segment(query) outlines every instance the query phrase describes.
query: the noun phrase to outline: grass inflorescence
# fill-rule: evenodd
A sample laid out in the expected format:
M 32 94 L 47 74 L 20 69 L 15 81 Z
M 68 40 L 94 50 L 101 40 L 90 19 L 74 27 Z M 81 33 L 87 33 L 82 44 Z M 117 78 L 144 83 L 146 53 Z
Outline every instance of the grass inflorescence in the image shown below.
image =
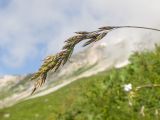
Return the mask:
M 76 34 L 75 36 L 68 38 L 65 42 L 65 44 L 60 52 L 55 55 L 48 56 L 45 60 L 44 58 L 44 62 L 37 72 L 33 75 L 32 80 L 37 79 L 36 84 L 35 82 L 34 88 L 32 92 L 32 95 L 37 89 L 37 88 L 41 87 L 45 82 L 47 75 L 47 74 L 50 70 L 54 70 L 55 72 L 60 68 L 58 67 L 62 66 L 68 61 L 72 54 L 76 45 L 80 42 L 82 41 L 86 41 L 83 45 L 83 47 L 87 46 L 100 40 L 106 36 L 110 31 L 121 28 L 136 28 L 147 29 L 151 30 L 160 31 L 159 29 L 149 28 L 145 27 L 133 26 L 104 26 L 95 31 L 87 32 L 89 31 L 83 31 L 75 32 Z

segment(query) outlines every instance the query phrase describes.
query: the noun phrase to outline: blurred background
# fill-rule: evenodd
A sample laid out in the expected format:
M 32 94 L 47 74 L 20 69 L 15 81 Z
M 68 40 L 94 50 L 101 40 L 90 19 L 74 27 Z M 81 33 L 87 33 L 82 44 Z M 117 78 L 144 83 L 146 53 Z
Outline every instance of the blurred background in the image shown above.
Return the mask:
M 99 27 L 107 25 L 131 25 L 151 27 L 160 28 L 160 6 L 159 8 L 160 1 L 158 0 L 96 0 L 0 0 L 0 65 L 0 75 L 12 74 L 13 75 L 23 75 L 35 72 L 41 64 L 43 58 L 48 55 L 57 53 L 62 47 L 65 40 L 72 35 L 77 31 L 86 30 L 95 30 Z M 113 32 L 106 37 L 108 44 L 120 39 L 126 39 L 132 41 L 132 39 L 146 39 L 151 40 L 156 37 L 159 38 L 159 35 L 150 31 L 135 31 L 122 30 Z M 76 51 L 81 50 L 81 46 L 77 46 Z
M 149 30 L 128 28 L 118 29 L 109 32 L 105 38 L 84 48 L 81 47 L 83 43 L 76 46 L 74 53 L 68 62 L 61 68 L 57 72 L 51 71 L 47 74 L 47 82 L 31 96 L 35 81 L 30 81 L 33 73 L 37 71 L 45 57 L 49 55 L 55 54 L 61 50 L 65 40 L 75 34 L 76 31 L 94 31 L 103 26 L 121 26 L 126 25 L 148 27 L 160 29 L 160 0 L 0 0 L 0 120 L 56 120 L 56 118 L 63 118 L 60 120 L 106 120 L 133 119 L 160 120 L 159 86 L 155 89 L 151 86 L 148 90 L 145 89 L 139 92 L 135 92 L 136 87 L 143 85 L 159 84 L 160 78 L 160 46 L 153 52 L 148 52 L 148 50 L 153 50 L 156 44 L 160 44 L 160 32 Z M 132 55 L 136 51 L 143 51 L 142 55 L 136 54 Z

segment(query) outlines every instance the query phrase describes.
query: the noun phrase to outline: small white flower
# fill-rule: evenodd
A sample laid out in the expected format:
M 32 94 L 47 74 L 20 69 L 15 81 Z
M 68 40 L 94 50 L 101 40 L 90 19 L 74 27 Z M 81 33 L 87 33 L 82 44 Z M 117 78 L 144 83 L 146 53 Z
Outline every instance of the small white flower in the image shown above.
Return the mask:
M 124 91 L 129 92 L 131 89 L 132 91 L 132 84 L 130 82 L 129 84 L 125 84 L 124 87 Z

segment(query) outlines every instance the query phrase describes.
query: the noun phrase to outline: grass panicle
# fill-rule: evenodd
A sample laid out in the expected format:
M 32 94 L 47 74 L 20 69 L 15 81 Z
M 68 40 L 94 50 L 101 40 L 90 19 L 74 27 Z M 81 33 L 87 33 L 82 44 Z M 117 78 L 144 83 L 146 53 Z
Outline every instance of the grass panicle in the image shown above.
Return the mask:
M 90 32 L 86 31 L 82 31 L 76 32 L 75 31 L 76 35 L 71 37 L 65 41 L 65 44 L 60 52 L 55 55 L 52 55 L 45 58 L 43 63 L 39 69 L 33 76 L 31 79 L 32 80 L 36 79 L 38 81 L 36 81 L 33 89 L 32 94 L 40 87 L 45 83 L 47 77 L 47 73 L 51 70 L 55 70 L 53 71 L 55 72 L 68 61 L 72 54 L 74 50 L 74 48 L 78 43 L 82 41 L 86 41 L 83 45 L 83 47 L 87 46 L 100 40 L 104 38 L 110 31 L 121 28 L 136 28 L 147 29 L 156 31 L 160 31 L 159 29 L 149 28 L 145 27 L 131 26 L 103 26 L 105 27 L 100 27 L 98 30 Z

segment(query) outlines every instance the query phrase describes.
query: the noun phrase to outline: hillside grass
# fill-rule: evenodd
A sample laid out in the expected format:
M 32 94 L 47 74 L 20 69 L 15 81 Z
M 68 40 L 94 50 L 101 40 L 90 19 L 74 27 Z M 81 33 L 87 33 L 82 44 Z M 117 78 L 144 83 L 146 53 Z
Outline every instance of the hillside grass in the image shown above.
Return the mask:
M 0 120 L 140 120 L 138 119 L 147 120 L 160 120 L 160 87 L 146 87 L 142 88 L 137 91 L 136 90 L 137 87 L 141 87 L 144 85 L 160 84 L 160 47 L 156 46 L 156 50 L 152 52 L 135 53 L 130 59 L 131 63 L 127 66 L 123 68 L 119 69 L 112 69 L 98 74 L 90 77 L 80 79 L 64 87 L 59 90 L 48 95 L 30 100 L 24 101 L 15 105 L 11 107 L 0 110 Z M 124 85 L 132 83 L 132 90 L 128 92 L 124 90 Z

